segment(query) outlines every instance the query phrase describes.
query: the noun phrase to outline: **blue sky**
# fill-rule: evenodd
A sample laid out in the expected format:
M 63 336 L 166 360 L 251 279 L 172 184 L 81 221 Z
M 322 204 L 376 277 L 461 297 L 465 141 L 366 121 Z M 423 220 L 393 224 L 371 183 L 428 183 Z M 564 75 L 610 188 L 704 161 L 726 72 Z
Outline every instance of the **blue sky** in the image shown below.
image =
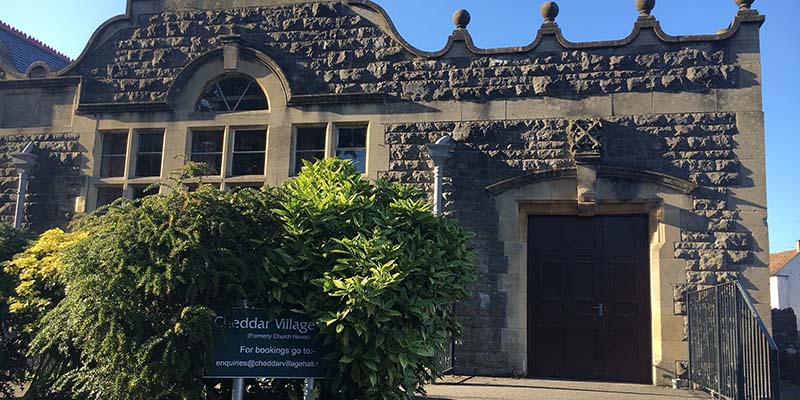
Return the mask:
M 767 160 L 770 248 L 772 252 L 793 248 L 796 240 L 800 240 L 800 167 L 797 138 L 800 134 L 795 116 L 800 112 L 800 78 L 797 73 L 800 62 L 800 0 L 757 0 L 753 6 L 768 17 L 762 31 L 763 92 L 767 134 Z M 377 0 L 387 11 L 404 37 L 415 46 L 424 50 L 437 50 L 442 48 L 453 28 L 451 17 L 455 9 L 464 8 L 470 11 L 472 19 L 469 29 L 477 46 L 486 48 L 525 45 L 532 41 L 541 22 L 539 7 L 543 1 L 515 0 Z M 5 0 L 1 19 L 74 58 L 80 54 L 94 30 L 106 19 L 125 12 L 126 0 L 45 0 L 33 1 Z M 557 20 L 566 38 L 574 42 L 618 39 L 627 36 L 637 15 L 633 0 L 559 0 L 560 14 Z M 658 0 L 653 14 L 660 20 L 664 30 L 671 35 L 712 34 L 729 25 L 737 10 L 733 0 Z

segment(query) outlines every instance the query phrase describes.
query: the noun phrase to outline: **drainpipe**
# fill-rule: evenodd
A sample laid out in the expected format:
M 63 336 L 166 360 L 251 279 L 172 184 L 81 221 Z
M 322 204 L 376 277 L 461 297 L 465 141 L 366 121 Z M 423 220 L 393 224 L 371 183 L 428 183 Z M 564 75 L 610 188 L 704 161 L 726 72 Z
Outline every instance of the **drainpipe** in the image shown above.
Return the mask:
M 14 228 L 21 229 L 24 217 L 24 207 L 29 177 L 32 170 L 36 165 L 38 156 L 32 153 L 35 148 L 34 142 L 28 142 L 24 147 L 21 152 L 11 154 L 12 158 L 12 164 L 16 167 L 19 177 L 14 223 Z
M 450 135 L 445 135 L 434 143 L 427 145 L 429 156 L 434 164 L 434 214 L 438 216 L 442 216 L 443 206 L 442 190 L 443 186 L 443 171 L 446 161 L 451 157 L 455 143 L 454 139 Z

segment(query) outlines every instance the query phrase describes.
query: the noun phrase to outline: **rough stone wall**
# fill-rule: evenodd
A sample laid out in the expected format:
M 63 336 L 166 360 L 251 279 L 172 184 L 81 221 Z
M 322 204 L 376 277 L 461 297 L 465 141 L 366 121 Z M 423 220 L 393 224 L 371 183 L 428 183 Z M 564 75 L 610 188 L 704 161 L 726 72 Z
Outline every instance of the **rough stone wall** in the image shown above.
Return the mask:
M 497 275 L 508 272 L 502 244 L 498 239 L 498 218 L 492 198 L 485 188 L 492 183 L 544 169 L 573 166 L 567 135 L 569 121 L 563 119 L 390 124 L 386 128 L 386 141 L 390 148 L 390 170 L 385 174 L 390 180 L 415 185 L 429 191 L 433 175 L 424 146 L 449 133 L 459 142 L 445 170 L 445 214 L 458 220 L 462 226 L 476 234 L 471 244 L 475 252 L 479 279 L 473 290 L 473 298 L 457 307 L 466 328 L 463 343 L 456 348 L 457 364 L 461 373 L 510 375 L 508 357 L 500 349 L 500 329 L 505 326 L 506 295 L 497 290 Z M 674 114 L 608 118 L 604 120 L 603 165 L 645 169 L 682 178 L 699 186 L 692 194 L 694 207 L 681 215 L 681 241 L 675 244 L 675 257 L 686 260 L 685 272 L 689 283 L 675 288 L 675 314 L 685 313 L 682 295 L 688 286 L 713 284 L 734 278 L 753 257 L 750 233 L 737 224 L 739 214 L 728 199 L 731 187 L 736 187 L 746 179 L 734 153 L 737 131 L 735 113 L 699 113 L 695 114 Z
M 666 91 L 702 91 L 712 88 L 732 88 L 739 84 L 739 67 L 727 62 L 725 42 L 690 43 L 545 52 L 536 52 L 444 59 L 429 59 L 413 54 L 375 24 L 341 3 L 317 3 L 270 7 L 201 11 L 167 12 L 150 17 L 138 27 L 122 30 L 81 63 L 77 71 L 85 80 L 83 103 L 140 102 L 165 101 L 169 89 L 182 69 L 202 55 L 222 45 L 221 37 L 232 33 L 242 36 L 243 45 L 262 51 L 276 61 L 289 79 L 294 94 L 382 93 L 396 98 L 417 101 L 450 100 L 480 100 L 558 95 L 585 95 L 630 92 Z
M 81 158 L 77 134 L 67 133 L 44 133 L 35 135 L 10 135 L 0 136 L 0 222 L 13 223 L 18 186 L 18 174 L 11 162 L 11 154 L 20 151 L 29 140 L 36 144 L 37 165 L 34 169 L 29 183 L 25 206 L 25 225 L 37 232 L 54 227 L 64 227 L 73 219 L 76 199 L 78 197 L 85 178 L 80 175 Z

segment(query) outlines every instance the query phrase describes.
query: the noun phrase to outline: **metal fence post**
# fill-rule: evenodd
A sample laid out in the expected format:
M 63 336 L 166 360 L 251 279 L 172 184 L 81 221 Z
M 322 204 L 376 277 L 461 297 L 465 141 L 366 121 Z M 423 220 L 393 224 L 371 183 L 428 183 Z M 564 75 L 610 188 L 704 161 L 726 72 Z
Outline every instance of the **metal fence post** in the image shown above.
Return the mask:
M 704 289 L 696 290 L 687 294 L 687 314 L 689 321 L 689 376 L 693 386 L 710 392 L 714 398 L 729 400 L 780 400 L 780 391 L 778 349 L 776 345 L 747 292 L 739 282 L 734 281 Z
M 716 363 L 715 370 L 717 385 L 717 392 L 720 397 L 722 393 L 721 364 L 722 357 L 721 353 L 722 349 L 721 342 L 721 332 L 720 309 L 720 301 L 719 286 L 714 286 L 715 306 L 715 319 L 716 351 Z
M 688 357 L 689 360 L 688 365 L 688 379 L 690 388 L 694 385 L 693 368 L 693 351 L 692 328 L 692 309 L 690 299 L 690 291 L 686 290 L 685 297 L 687 316 L 688 324 L 687 337 L 689 350 Z
M 736 351 L 735 355 L 736 359 L 736 385 L 737 399 L 744 400 L 744 371 L 743 348 L 743 339 L 741 334 L 742 324 L 742 319 L 741 312 L 742 306 L 740 296 L 736 295 L 734 298 L 734 306 L 735 310 L 734 313 L 736 330 L 735 328 Z M 736 290 L 734 293 L 739 294 Z

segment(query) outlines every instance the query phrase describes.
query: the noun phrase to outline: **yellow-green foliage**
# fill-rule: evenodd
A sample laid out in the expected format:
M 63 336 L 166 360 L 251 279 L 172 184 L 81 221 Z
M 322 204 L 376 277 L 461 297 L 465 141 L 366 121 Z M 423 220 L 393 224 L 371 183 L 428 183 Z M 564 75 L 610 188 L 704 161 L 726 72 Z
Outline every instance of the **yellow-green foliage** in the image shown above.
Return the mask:
M 13 294 L 9 299 L 9 310 L 13 313 L 31 316 L 40 315 L 52 306 L 52 302 L 62 297 L 60 286 L 60 273 L 63 268 L 61 257 L 63 253 L 88 236 L 84 232 L 67 233 L 59 229 L 53 229 L 44 233 L 27 249 L 22 253 L 16 256 L 5 268 L 5 272 L 17 278 L 18 282 Z
M 29 232 L 16 229 L 6 224 L 0 224 L 0 266 L 0 398 L 13 398 L 16 388 L 22 385 L 26 380 L 29 364 L 24 354 L 27 348 L 27 336 L 19 334 L 21 322 L 17 316 L 8 312 L 8 297 L 14 294 L 14 290 L 18 281 L 15 276 L 5 273 L 3 267 L 14 255 L 22 251 L 33 237 Z

